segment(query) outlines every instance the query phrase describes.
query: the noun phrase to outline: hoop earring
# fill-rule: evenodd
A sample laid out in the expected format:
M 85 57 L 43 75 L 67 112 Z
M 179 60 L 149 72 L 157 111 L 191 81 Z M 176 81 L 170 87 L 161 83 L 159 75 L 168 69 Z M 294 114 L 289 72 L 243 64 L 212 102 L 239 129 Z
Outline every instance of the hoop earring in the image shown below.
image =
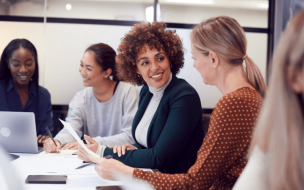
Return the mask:
M 142 75 L 138 74 L 138 78 L 142 77 L 140 76 Z

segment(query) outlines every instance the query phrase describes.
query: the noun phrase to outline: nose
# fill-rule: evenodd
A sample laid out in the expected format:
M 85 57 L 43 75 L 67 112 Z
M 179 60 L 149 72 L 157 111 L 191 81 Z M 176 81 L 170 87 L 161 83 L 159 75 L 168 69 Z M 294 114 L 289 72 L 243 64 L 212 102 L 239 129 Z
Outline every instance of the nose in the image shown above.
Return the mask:
M 152 62 L 150 70 L 153 72 L 156 72 L 160 67 L 157 62 Z
M 19 71 L 22 73 L 26 73 L 28 70 L 24 64 L 22 64 Z
M 84 71 L 85 69 L 80 66 L 79 69 L 80 74 L 83 75 L 84 75 Z

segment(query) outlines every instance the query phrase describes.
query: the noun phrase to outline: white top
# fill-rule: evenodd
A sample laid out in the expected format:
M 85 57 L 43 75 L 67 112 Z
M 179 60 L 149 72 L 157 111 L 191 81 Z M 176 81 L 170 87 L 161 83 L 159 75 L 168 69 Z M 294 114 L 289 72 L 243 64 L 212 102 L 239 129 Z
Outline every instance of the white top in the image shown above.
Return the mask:
M 246 166 L 233 188 L 233 190 L 266 190 L 266 186 L 265 181 L 266 178 L 265 173 L 265 156 L 263 152 L 256 146 L 254 149 L 252 154 Z
M 113 96 L 108 102 L 99 102 L 94 95 L 92 87 L 88 87 L 76 94 L 69 105 L 68 115 L 65 121 L 69 122 L 79 136 L 80 137 L 84 133 L 90 136 L 100 144 L 107 146 L 111 146 L 129 143 L 134 143 L 131 130 L 133 119 L 137 110 L 139 96 L 138 91 L 134 86 L 124 82 L 119 82 L 119 83 Z M 70 142 L 74 142 L 75 140 L 67 130 L 63 128 L 56 136 L 55 139 L 59 140 L 62 145 Z
M 138 125 L 135 132 L 135 137 L 138 143 L 147 148 L 147 135 L 149 126 L 160 102 L 164 92 L 166 88 L 169 84 L 171 81 L 172 77 L 172 73 L 171 72 L 169 79 L 165 85 L 159 88 L 155 88 L 151 86 L 148 85 L 149 90 L 153 95 L 145 111 L 145 112 Z

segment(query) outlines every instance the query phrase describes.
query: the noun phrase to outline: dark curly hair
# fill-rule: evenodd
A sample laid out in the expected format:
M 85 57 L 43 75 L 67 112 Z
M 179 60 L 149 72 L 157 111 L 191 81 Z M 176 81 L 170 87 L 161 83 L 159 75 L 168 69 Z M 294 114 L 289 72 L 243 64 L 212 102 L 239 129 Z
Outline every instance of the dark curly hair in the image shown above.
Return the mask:
M 117 66 L 118 78 L 124 81 L 129 82 L 133 84 L 141 85 L 146 84 L 142 77 L 138 77 L 136 62 L 138 54 L 141 53 L 143 46 L 148 45 L 152 49 L 163 50 L 170 61 L 172 74 L 176 75 L 183 66 L 184 64 L 184 54 L 182 42 L 175 30 L 166 30 L 166 24 L 164 23 L 152 22 L 154 23 L 147 23 L 135 24 L 132 28 L 121 40 L 121 42 L 118 48 L 118 54 L 116 57 Z

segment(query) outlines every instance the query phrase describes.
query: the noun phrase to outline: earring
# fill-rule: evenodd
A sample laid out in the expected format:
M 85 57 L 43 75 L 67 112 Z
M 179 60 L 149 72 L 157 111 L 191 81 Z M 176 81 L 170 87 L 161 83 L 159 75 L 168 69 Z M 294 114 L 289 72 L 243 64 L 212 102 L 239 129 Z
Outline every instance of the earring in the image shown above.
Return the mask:
M 138 75 L 139 79 L 141 76 L 139 73 Z

